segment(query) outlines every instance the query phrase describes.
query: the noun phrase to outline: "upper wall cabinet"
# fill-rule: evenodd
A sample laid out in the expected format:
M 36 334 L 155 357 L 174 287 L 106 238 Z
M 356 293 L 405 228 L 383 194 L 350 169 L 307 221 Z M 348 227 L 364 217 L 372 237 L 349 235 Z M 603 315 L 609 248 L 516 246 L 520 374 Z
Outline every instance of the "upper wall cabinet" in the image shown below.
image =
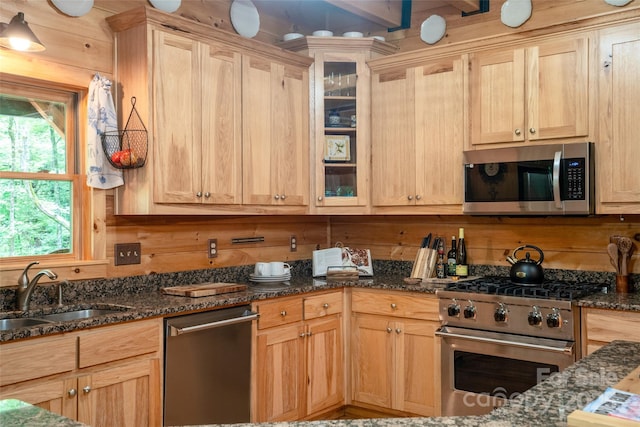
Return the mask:
M 400 213 L 407 212 L 403 207 L 412 207 L 410 213 L 427 213 L 460 214 L 462 202 L 462 152 L 464 147 L 466 114 L 465 99 L 465 57 L 459 56 L 428 61 L 401 67 L 379 69 L 372 63 L 372 198 L 373 210 L 377 213 Z
M 599 138 L 597 144 L 597 191 L 599 201 L 596 212 L 604 214 L 640 214 L 640 170 L 637 163 L 640 158 L 640 144 L 636 127 L 640 112 L 640 22 L 601 30 L 598 61 L 599 93 Z
M 283 43 L 284 48 L 307 54 L 315 59 L 310 76 L 311 118 L 311 153 L 312 197 L 311 208 L 314 213 L 367 214 L 370 204 L 370 156 L 371 134 L 370 110 L 371 106 L 370 91 L 370 70 L 365 61 L 394 53 L 396 46 L 371 38 L 323 37 L 310 36 Z
M 299 214 L 308 212 L 308 68 L 312 61 L 306 57 L 146 7 L 110 17 L 108 21 L 115 34 L 117 95 L 121 122 L 128 112 L 129 98 L 136 96 L 136 106 L 149 132 L 149 153 L 145 167 L 125 171 L 125 185 L 116 190 L 115 214 L 165 214 L 276 213 Z
M 522 143 L 545 140 L 577 137 L 586 138 L 589 134 L 589 74 L 588 70 L 589 40 L 587 36 L 574 36 L 570 38 L 560 38 L 525 47 L 504 47 L 470 54 L 471 143 L 472 147 L 498 143 Z

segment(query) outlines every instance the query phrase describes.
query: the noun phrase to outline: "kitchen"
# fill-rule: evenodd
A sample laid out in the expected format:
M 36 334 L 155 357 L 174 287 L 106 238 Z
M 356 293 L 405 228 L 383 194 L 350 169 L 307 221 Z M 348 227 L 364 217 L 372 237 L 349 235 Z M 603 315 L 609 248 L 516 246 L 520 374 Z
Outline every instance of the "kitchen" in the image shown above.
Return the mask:
M 393 207 L 377 208 L 375 212 L 347 207 L 326 207 L 314 215 L 291 214 L 282 209 L 276 214 L 244 216 L 235 208 L 220 216 L 182 215 L 177 220 L 162 214 L 148 216 L 114 215 L 117 201 L 112 191 L 95 191 L 94 195 L 98 208 L 92 226 L 95 236 L 94 259 L 106 261 L 52 267 L 60 276 L 73 281 L 99 277 L 120 278 L 248 265 L 267 258 L 271 260 L 302 261 L 310 259 L 312 251 L 318 247 L 328 247 L 340 242 L 351 247 L 369 247 L 375 260 L 410 262 L 414 260 L 420 241 L 427 230 L 443 236 L 456 235 L 459 228 L 464 226 L 468 240 L 469 264 L 507 267 L 505 258 L 518 244 L 531 243 L 545 249 L 545 269 L 611 272 L 605 246 L 611 235 L 633 236 L 637 231 L 637 193 L 628 193 L 622 202 L 601 203 L 600 215 L 589 217 L 558 217 L 460 216 L 460 205 Z M 19 11 L 24 11 L 29 23 L 49 49 L 38 56 L 30 54 L 29 59 L 3 50 L 3 73 L 16 73 L 58 82 L 73 81 L 75 85 L 86 85 L 96 71 L 108 76 L 115 76 L 111 52 L 114 36 L 105 21 L 105 17 L 134 8 L 131 2 L 98 2 L 87 16 L 72 19 L 39 2 L 2 2 L 2 22 L 7 21 Z M 508 34 L 519 34 L 499 23 L 500 4 L 492 6 L 487 14 L 462 18 L 447 9 L 440 12 L 447 17 L 447 44 L 465 43 L 470 37 L 489 38 L 496 27 Z M 580 17 L 619 15 L 621 21 L 632 18 L 638 6 L 633 2 L 621 9 L 596 1 L 578 5 L 566 1 L 555 8 L 540 8 L 524 27 L 528 29 L 547 19 L 557 23 L 565 15 Z M 401 52 L 415 51 L 427 47 L 419 38 L 419 23 L 435 11 L 419 16 L 419 1 L 416 5 L 411 29 L 400 31 L 405 36 L 397 41 Z M 142 251 L 140 264 L 114 266 L 114 244 L 141 241 Z M 233 31 L 227 19 L 228 3 L 209 2 L 218 27 Z M 275 29 L 261 31 L 258 38 L 273 44 L 294 27 L 273 24 Z M 2 286 L 14 286 L 24 263 L 4 272 Z M 208 258 L 206 248 L 208 239 L 217 239 L 219 244 L 217 258 Z M 233 238 L 264 237 L 263 241 L 237 245 L 231 243 Z M 590 120 L 589 139 L 600 143 L 595 120 Z M 190 12 L 206 23 L 210 14 L 198 15 L 197 8 Z M 446 181 L 447 173 L 454 175 L 454 171 L 437 173 L 439 180 Z M 392 42 L 395 33 L 377 32 Z M 296 236 L 296 252 L 291 252 L 291 236 Z M 43 66 L 33 67 L 30 62 L 40 57 Z M 319 28 L 313 27 L 299 30 L 308 34 Z M 383 57 L 378 63 L 381 69 L 387 66 Z M 65 39 L 60 38 L 60 28 L 65 28 Z M 430 50 L 445 49 L 436 43 Z M 87 24 L 99 30 L 87 32 Z M 633 167 L 621 167 L 629 174 Z M 636 263 L 632 263 L 632 273 L 637 271 Z M 122 106 L 128 113 L 129 103 Z M 487 20 L 498 25 L 485 25 Z M 265 18 L 265 27 L 271 22 Z M 35 19 L 39 15 L 47 19 Z

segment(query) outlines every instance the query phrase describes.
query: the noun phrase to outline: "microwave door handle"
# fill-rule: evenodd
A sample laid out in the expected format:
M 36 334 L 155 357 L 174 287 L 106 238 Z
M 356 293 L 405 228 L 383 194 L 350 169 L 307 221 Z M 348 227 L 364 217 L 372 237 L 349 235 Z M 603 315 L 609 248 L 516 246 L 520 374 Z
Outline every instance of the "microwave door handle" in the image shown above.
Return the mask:
M 562 151 L 557 151 L 554 156 L 553 169 L 553 174 L 552 178 L 553 182 L 553 194 L 555 206 L 558 210 L 562 208 L 562 204 L 560 192 L 560 163 L 562 155 Z

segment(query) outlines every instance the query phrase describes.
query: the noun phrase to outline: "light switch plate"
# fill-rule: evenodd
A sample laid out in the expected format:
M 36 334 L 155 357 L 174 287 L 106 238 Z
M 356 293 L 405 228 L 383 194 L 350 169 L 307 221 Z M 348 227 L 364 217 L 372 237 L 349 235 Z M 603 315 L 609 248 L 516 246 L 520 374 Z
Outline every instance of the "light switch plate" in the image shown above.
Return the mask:
M 119 244 L 115 244 L 114 251 L 114 264 L 117 266 L 122 265 L 141 264 L 141 243 L 121 243 Z

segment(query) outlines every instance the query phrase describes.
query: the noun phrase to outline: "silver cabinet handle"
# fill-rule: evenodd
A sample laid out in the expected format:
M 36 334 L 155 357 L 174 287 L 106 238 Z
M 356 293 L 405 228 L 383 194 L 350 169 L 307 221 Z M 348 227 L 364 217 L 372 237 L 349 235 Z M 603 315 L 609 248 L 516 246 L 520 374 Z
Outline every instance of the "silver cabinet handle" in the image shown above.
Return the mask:
M 280 197 L 277 193 L 274 197 L 275 200 L 279 200 L 280 198 Z
M 75 397 L 77 393 L 77 390 L 73 388 L 68 391 L 68 396 L 71 397 Z
M 89 386 L 85 386 L 83 389 L 84 393 L 89 393 L 91 391 L 91 387 Z
M 413 198 L 414 197 L 410 195 L 406 198 L 408 198 L 408 200 L 412 200 Z
M 421 196 L 420 195 L 416 195 L 416 200 L 421 200 Z
M 402 332 L 400 328 L 398 328 L 395 330 L 397 334 L 400 334 Z
M 196 193 L 196 197 L 200 198 L 201 196 L 202 198 L 202 191 L 201 193 L 200 191 Z
M 518 136 L 521 135 L 521 130 L 519 129 L 515 129 L 514 133 Z
M 323 306 L 324 310 L 325 309 L 329 308 L 329 304 L 328 303 L 324 303 Z
M 395 303 L 391 303 L 391 309 L 395 310 L 397 309 L 397 305 Z
M 536 133 L 536 129 L 532 127 L 532 128 L 529 129 L 529 131 L 531 134 L 535 134 Z
M 306 334 L 308 338 L 309 337 L 312 336 L 312 332 L 310 331 Z
M 288 313 L 284 310 L 280 312 L 280 315 L 283 317 L 285 317 L 287 314 Z
M 205 192 L 204 195 L 205 198 L 209 198 L 211 196 L 210 192 Z
M 387 332 L 390 333 L 392 332 L 392 328 L 391 327 L 387 327 Z
M 317 199 L 318 201 L 322 201 L 323 199 L 322 195 L 321 197 L 320 195 Z
M 299 336 L 301 338 L 303 338 L 307 335 L 303 332 L 301 332 Z
M 286 199 L 286 195 L 284 194 L 282 194 L 281 197 L 282 200 L 285 200 Z

